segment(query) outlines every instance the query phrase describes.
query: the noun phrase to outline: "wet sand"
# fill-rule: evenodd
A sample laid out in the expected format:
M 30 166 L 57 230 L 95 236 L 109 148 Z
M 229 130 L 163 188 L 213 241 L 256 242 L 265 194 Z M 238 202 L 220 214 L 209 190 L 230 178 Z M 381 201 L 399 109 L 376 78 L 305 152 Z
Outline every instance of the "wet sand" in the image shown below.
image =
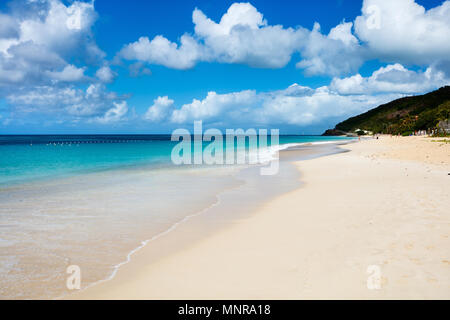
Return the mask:
M 233 219 L 213 232 L 204 233 L 201 217 L 188 221 L 174 231 L 158 239 L 135 254 L 129 263 L 121 267 L 113 279 L 70 296 L 75 299 L 351 299 L 450 299 L 450 213 L 449 209 L 450 161 L 450 145 L 427 138 L 385 136 L 378 140 L 368 140 L 341 147 L 351 151 L 293 163 L 300 172 L 301 186 L 253 209 L 245 216 Z M 196 240 L 187 242 L 194 234 Z

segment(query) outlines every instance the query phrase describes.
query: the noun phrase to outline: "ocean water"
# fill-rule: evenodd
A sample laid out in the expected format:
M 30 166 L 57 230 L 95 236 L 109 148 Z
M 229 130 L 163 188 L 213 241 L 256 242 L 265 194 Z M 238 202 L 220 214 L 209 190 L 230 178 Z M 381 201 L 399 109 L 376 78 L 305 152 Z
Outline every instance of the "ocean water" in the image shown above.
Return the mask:
M 73 175 L 103 170 L 135 166 L 172 166 L 170 155 L 172 148 L 179 142 L 172 142 L 169 135 L 60 135 L 56 136 L 46 135 L 14 136 L 0 136 L 0 186 L 4 186 L 39 179 Z M 349 139 L 342 137 L 301 136 L 285 136 L 279 138 L 280 145 L 326 141 L 337 141 Z M 268 145 L 271 145 L 270 137 L 268 137 Z M 204 142 L 204 147 L 209 143 Z M 248 140 L 246 145 L 248 149 Z
M 0 136 L 0 298 L 54 298 L 70 293 L 66 287 L 66 268 L 70 265 L 79 265 L 82 271 L 82 288 L 113 276 L 119 266 L 130 259 L 130 253 L 146 244 L 151 246 L 151 240 L 171 230 L 182 221 L 191 216 L 202 214 L 210 220 L 211 224 L 232 219 L 236 214 L 248 212 L 259 203 L 297 186 L 299 182 L 298 172 L 286 163 L 282 163 L 278 175 L 264 177 L 259 175 L 259 166 L 238 165 L 220 166 L 192 165 L 174 166 L 169 158 L 175 144 L 168 135 L 96 135 L 92 136 Z M 269 147 L 264 154 L 269 154 L 287 147 L 303 148 L 310 155 L 331 152 L 329 148 L 321 147 L 322 143 L 329 141 L 339 142 L 349 138 L 308 136 L 280 136 L 279 145 Z M 315 150 L 309 144 L 315 144 Z

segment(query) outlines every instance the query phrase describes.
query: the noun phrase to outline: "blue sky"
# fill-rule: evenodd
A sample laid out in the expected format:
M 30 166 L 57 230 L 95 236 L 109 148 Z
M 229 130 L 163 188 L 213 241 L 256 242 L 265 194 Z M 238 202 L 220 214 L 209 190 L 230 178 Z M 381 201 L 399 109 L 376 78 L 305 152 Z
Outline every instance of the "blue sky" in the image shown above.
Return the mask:
M 450 2 L 433 0 L 426 1 L 400 0 L 253 1 L 246 3 L 227 1 L 124 1 L 114 0 L 78 1 L 44 0 L 13 0 L 0 3 L 0 133 L 166 133 L 180 127 L 190 128 L 194 120 L 203 120 L 206 127 L 230 128 L 241 127 L 279 128 L 284 133 L 318 134 L 342 120 L 399 97 L 431 91 L 449 83 L 450 67 Z

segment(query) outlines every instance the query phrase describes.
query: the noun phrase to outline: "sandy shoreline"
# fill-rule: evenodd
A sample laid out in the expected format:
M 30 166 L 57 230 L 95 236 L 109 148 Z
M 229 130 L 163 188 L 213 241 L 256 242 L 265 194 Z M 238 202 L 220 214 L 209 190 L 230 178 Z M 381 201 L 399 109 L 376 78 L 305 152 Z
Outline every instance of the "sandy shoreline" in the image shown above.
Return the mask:
M 294 163 L 301 172 L 302 186 L 267 203 L 246 218 L 238 219 L 226 227 L 195 241 L 186 241 L 202 231 L 202 224 L 193 219 L 174 232 L 158 239 L 135 254 L 129 263 L 121 267 L 113 279 L 68 297 L 80 299 L 302 299 L 319 298 L 392 299 L 396 298 L 415 299 L 422 298 L 450 299 L 450 175 L 450 144 L 431 141 L 443 139 L 383 137 L 379 140 L 370 140 L 344 146 L 349 152 Z M 369 266 L 375 266 L 381 273 L 380 289 L 368 290 L 367 283 Z

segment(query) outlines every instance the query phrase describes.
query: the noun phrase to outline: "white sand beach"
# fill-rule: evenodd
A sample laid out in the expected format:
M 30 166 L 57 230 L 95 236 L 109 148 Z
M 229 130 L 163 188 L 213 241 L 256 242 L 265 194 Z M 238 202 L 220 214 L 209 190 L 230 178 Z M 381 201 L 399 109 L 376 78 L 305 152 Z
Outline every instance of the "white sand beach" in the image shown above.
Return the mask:
M 131 261 L 120 268 L 114 278 L 67 297 L 77 299 L 396 299 L 450 299 L 450 143 L 438 142 L 439 138 L 382 136 L 379 140 L 371 139 L 343 146 L 348 152 L 295 163 L 301 174 L 301 187 L 264 204 L 254 212 L 194 241 L 187 241 L 192 233 L 202 233 L 201 217 L 193 218 L 166 235 L 155 240 L 132 256 Z M 374 275 L 372 270 L 380 270 L 380 281 L 370 290 L 367 285 L 368 278 Z

